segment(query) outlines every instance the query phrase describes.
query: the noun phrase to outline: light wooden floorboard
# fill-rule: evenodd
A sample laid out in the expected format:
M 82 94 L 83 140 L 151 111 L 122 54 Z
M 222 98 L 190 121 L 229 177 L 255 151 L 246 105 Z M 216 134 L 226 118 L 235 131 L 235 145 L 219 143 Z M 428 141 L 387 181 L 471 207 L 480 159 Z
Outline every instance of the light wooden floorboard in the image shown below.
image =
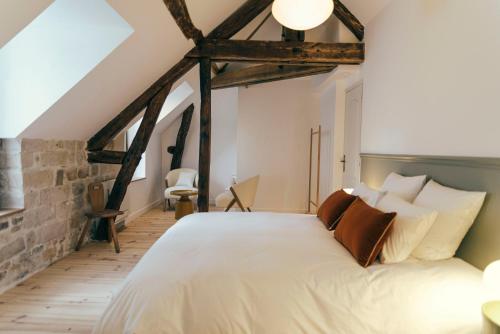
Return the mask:
M 159 208 L 155 208 L 129 224 L 126 230 L 118 234 L 122 250 L 120 254 L 115 253 L 112 244 L 104 243 L 94 243 L 84 246 L 80 252 L 75 252 L 55 263 L 48 268 L 0 296 L 0 332 L 17 334 L 26 333 L 89 333 L 109 302 L 113 292 L 153 243 L 169 228 L 175 223 L 174 212 L 169 211 L 165 213 Z

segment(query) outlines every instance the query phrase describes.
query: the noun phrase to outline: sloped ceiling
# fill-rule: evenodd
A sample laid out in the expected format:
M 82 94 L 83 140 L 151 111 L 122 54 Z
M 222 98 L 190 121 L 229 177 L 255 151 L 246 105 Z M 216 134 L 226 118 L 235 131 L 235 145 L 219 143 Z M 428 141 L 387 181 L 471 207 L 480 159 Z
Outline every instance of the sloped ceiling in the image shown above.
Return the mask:
M 162 0 L 108 0 L 109 4 L 134 28 L 135 32 L 130 37 L 36 121 L 24 131 L 21 137 L 52 139 L 69 139 L 86 140 L 116 115 L 180 59 L 194 44 L 184 38 L 164 4 Z M 206 34 L 243 3 L 245 0 L 186 0 L 192 19 L 196 26 Z M 364 24 L 375 16 L 390 0 L 345 0 L 343 1 Z M 24 11 L 25 20 L 35 16 L 53 1 L 41 0 L 38 6 Z M 12 29 L 0 36 L 0 43 L 16 30 L 20 30 L 23 26 L 17 22 Z M 279 36 L 279 26 L 271 21 L 267 34 Z M 33 0 L 4 0 L 8 3 L 22 3 L 25 7 L 33 4 Z M 248 27 L 239 37 L 244 38 L 253 27 Z M 251 23 L 255 26 L 265 14 Z M 5 13 L 2 1 L 0 12 Z M 319 30 L 318 35 L 326 33 Z
M 39 0 L 35 1 L 25 0 L 1 0 L 0 5 L 0 48 L 4 45 L 11 39 L 54 1 L 55 0 Z
M 109 4 L 136 30 L 130 37 L 36 121 L 21 135 L 22 137 L 37 138 L 76 139 L 86 140 L 122 110 L 182 57 L 194 44 L 184 38 L 165 6 L 162 0 L 108 0 Z M 208 32 L 244 2 L 242 0 L 187 0 L 193 20 L 202 31 Z
M 368 25 L 371 20 L 386 6 L 393 0 L 341 0 L 346 6 L 365 26 Z

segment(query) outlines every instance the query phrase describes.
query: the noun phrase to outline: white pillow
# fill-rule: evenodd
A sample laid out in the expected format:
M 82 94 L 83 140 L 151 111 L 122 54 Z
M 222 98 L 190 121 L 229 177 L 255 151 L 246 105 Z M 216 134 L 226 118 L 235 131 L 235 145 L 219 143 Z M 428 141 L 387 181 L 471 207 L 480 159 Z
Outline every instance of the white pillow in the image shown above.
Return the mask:
M 385 180 L 381 188 L 382 191 L 386 191 L 395 195 L 411 203 L 416 198 L 418 194 L 422 189 L 425 183 L 426 179 L 426 175 L 407 177 L 394 173 L 390 173 Z
M 378 202 L 382 197 L 385 193 L 371 188 L 367 186 L 363 183 L 361 183 L 357 186 L 356 186 L 352 192 L 352 195 L 357 196 L 359 197 L 369 205 L 373 207 L 375 207 Z
M 434 209 L 438 211 L 438 217 L 428 233 L 420 244 L 411 254 L 415 257 L 424 260 L 440 260 L 450 258 L 454 256 L 463 239 L 472 225 L 484 201 L 486 193 L 482 192 L 471 192 L 459 190 L 443 186 L 431 180 L 427 184 L 414 201 L 415 205 Z
M 177 182 L 175 186 L 192 187 L 193 187 L 194 183 L 195 173 L 189 172 L 180 172 Z
M 435 221 L 438 214 L 436 210 L 419 207 L 408 202 L 392 194 L 386 194 L 377 205 L 378 209 L 385 212 L 397 212 L 396 218 L 389 236 L 384 245 L 381 254 L 381 263 L 397 263 L 406 260 L 415 248 L 419 245 L 430 229 Z

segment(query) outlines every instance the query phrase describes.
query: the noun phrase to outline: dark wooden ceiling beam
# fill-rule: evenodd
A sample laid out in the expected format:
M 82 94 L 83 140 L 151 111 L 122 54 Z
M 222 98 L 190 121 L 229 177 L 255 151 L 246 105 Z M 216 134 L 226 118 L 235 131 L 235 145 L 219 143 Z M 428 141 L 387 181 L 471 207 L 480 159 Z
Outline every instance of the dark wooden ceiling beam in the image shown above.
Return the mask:
M 126 152 L 114 151 L 104 150 L 102 151 L 96 151 L 88 152 L 88 156 L 87 158 L 88 162 L 92 163 L 115 164 L 122 164 L 123 160 L 125 156 Z
M 254 19 L 265 10 L 268 6 L 272 4 L 273 0 L 248 0 L 241 6 L 230 16 L 224 21 L 220 24 L 209 34 L 207 36 L 208 39 L 229 39 L 237 33 Z
M 186 5 L 185 0 L 164 0 L 164 2 L 177 24 L 184 35 L 187 39 L 191 39 L 197 43 L 203 39 L 203 34 L 200 30 L 195 27 L 192 21 L 190 16 Z
M 188 59 L 184 58 L 161 77 L 147 89 L 121 112 L 109 122 L 88 141 L 86 150 L 93 151 L 101 150 L 121 131 L 140 113 L 144 110 L 153 97 L 161 91 L 167 85 L 172 84 L 192 69 L 198 63 L 198 59 Z M 273 0 L 248 0 L 209 34 L 209 38 L 230 38 L 254 19 L 271 4 Z
M 246 62 L 287 64 L 301 65 L 299 64 L 316 65 L 361 64 L 364 60 L 364 43 L 319 43 L 297 42 L 267 41 L 218 40 L 205 40 L 196 47 L 185 56 L 189 58 L 209 58 L 213 61 Z
M 194 110 L 194 104 L 192 104 L 182 113 L 182 120 L 178 132 L 176 139 L 176 143 L 175 146 L 170 146 L 167 151 L 172 154 L 172 158 L 171 163 L 170 170 L 181 168 L 182 163 L 182 159 L 185 146 L 185 142 L 189 131 Z
M 253 66 L 235 71 L 222 73 L 216 76 L 212 79 L 212 89 L 221 89 L 225 88 L 247 86 L 270 82 L 297 78 L 320 74 L 331 72 L 336 66 L 305 66 L 295 65 L 289 66 L 275 65 L 271 65 L 263 65 Z
M 354 34 L 361 42 L 364 38 L 364 26 L 347 8 L 340 0 L 334 0 L 334 15 Z
M 137 167 L 140 162 L 149 142 L 160 113 L 172 86 L 167 84 L 149 103 L 138 130 L 130 146 L 123 159 L 122 165 L 114 183 L 106 205 L 106 209 L 119 210 Z M 97 228 L 96 238 L 99 240 L 106 240 L 108 232 L 106 225 L 101 221 Z
M 208 34 L 207 39 L 228 39 L 232 37 L 251 22 L 258 16 L 268 7 L 272 4 L 274 0 L 248 0 L 241 6 L 230 16 L 215 28 L 212 32 Z M 212 72 L 219 73 L 223 72 L 229 64 L 224 64 L 220 69 L 215 62 L 211 62 Z M 271 15 L 270 12 L 259 25 L 251 32 L 249 39 L 258 31 Z
M 166 73 L 144 92 L 93 136 L 87 143 L 87 151 L 96 151 L 101 150 L 117 135 L 138 115 L 142 112 L 152 98 L 162 90 L 166 85 L 170 83 L 172 84 L 194 67 L 197 63 L 197 59 L 190 59 L 184 58 L 175 65 Z
M 305 32 L 303 31 L 299 31 L 288 28 L 283 26 L 282 29 L 282 41 L 290 42 L 293 41 L 304 42 L 305 40 Z
M 269 12 L 264 18 L 252 31 L 248 36 L 246 39 L 247 40 L 251 40 L 254 36 L 267 21 L 272 15 L 272 12 Z M 215 73 L 218 74 L 225 72 L 225 71 L 229 65 L 229 63 L 226 63 Z M 214 63 L 215 65 L 215 62 L 212 62 L 212 67 Z
M 208 212 L 209 210 L 210 165 L 211 161 L 211 83 L 210 62 L 210 58 L 202 58 L 200 61 L 200 99 L 201 103 L 200 108 L 200 123 L 199 146 L 199 160 L 198 167 L 199 171 L 198 190 L 198 208 L 199 212 Z

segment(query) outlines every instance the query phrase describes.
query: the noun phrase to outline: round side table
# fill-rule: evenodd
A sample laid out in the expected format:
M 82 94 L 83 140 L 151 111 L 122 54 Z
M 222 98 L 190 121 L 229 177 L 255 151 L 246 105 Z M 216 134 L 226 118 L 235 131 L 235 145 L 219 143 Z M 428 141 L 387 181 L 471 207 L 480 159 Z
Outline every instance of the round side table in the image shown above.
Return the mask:
M 484 321 L 483 324 L 483 334 L 500 334 L 500 301 L 492 301 L 484 304 L 482 308 Z
M 175 218 L 175 219 L 179 220 L 180 219 L 187 215 L 194 213 L 194 207 L 192 202 L 190 198 L 190 196 L 195 196 L 198 194 L 197 191 L 185 190 L 177 190 L 171 192 L 172 195 L 181 197 L 180 198 L 176 203 Z

